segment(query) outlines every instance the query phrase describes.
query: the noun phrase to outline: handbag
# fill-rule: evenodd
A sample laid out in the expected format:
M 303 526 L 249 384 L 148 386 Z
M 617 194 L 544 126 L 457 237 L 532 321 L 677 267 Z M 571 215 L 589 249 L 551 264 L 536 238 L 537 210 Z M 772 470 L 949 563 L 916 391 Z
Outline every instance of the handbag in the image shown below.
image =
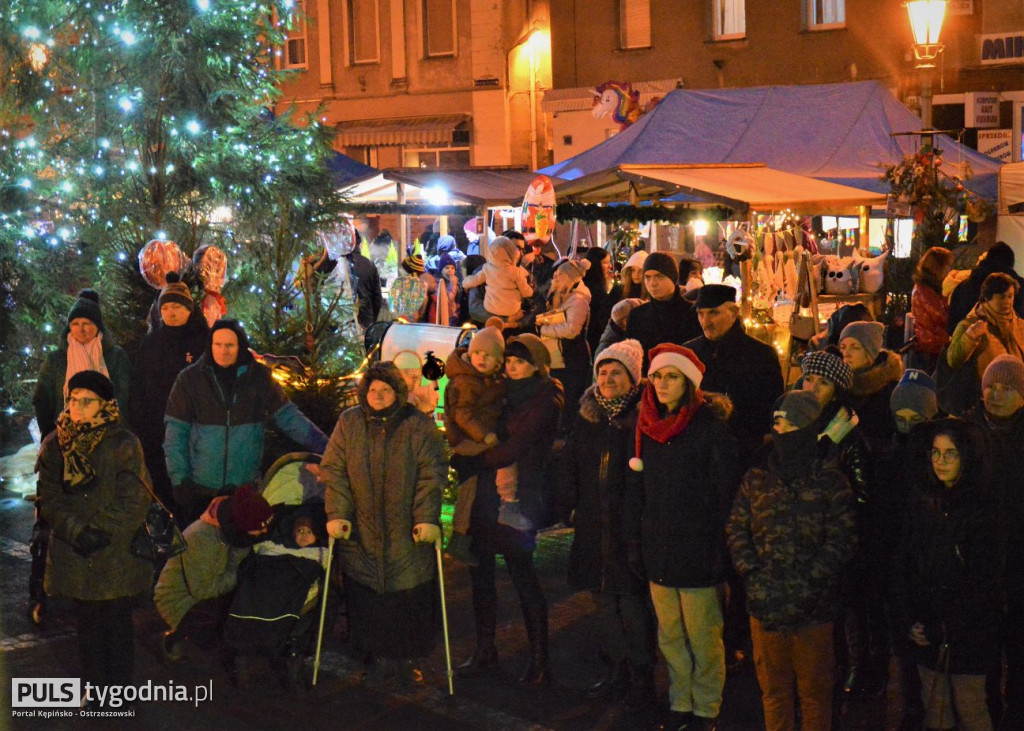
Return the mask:
M 145 519 L 134 535 L 130 547 L 131 553 L 135 556 L 146 559 L 158 564 L 182 553 L 187 549 L 187 544 L 171 513 L 144 481 L 143 483 L 152 500 Z
M 549 337 L 545 336 L 541 336 L 541 340 L 549 352 L 551 362 L 549 366 L 551 370 L 557 370 L 564 369 L 566 366 L 563 354 L 561 348 L 562 339 Z
M 953 416 L 960 416 L 974 406 L 982 396 L 977 370 L 977 358 L 981 348 L 977 348 L 965 363 L 956 369 L 950 367 L 947 358 L 948 344 L 940 351 L 933 378 L 935 382 L 938 406 L 946 413 Z

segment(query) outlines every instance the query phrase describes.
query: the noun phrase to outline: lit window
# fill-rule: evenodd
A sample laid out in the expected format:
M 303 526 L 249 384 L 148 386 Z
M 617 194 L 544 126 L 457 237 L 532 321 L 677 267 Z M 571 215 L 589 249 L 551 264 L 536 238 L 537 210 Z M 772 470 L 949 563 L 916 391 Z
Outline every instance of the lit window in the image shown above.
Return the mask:
M 845 25 L 845 0 L 805 0 L 806 15 L 805 16 L 808 29 L 815 29 L 831 27 L 840 27 Z
M 424 52 L 425 57 L 456 56 L 456 19 L 455 0 L 423 0 L 422 7 L 423 16 Z
M 745 0 L 712 0 L 713 22 L 712 38 L 716 40 L 731 40 L 745 37 Z
M 284 68 L 308 68 L 306 47 L 307 39 L 307 31 L 305 9 L 305 0 L 297 0 L 289 20 L 284 52 Z
M 352 64 L 374 63 L 378 62 L 380 57 L 379 46 L 379 17 L 378 0 L 349 0 L 348 7 L 348 37 L 350 49 L 350 60 Z
M 619 0 L 620 18 L 620 48 L 624 49 L 647 48 L 651 47 L 651 23 L 650 0 Z

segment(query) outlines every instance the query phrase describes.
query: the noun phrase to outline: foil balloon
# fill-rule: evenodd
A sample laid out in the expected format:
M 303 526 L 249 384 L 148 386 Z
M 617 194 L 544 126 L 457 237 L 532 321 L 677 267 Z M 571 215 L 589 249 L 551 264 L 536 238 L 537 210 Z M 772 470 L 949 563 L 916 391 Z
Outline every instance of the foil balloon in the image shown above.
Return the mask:
M 556 201 L 554 187 L 551 179 L 543 175 L 539 175 L 531 182 L 523 201 L 521 217 L 522 227 L 522 232 L 528 242 L 539 241 L 543 243 L 549 243 L 555 224 L 555 205 Z
M 159 290 L 166 286 L 166 275 L 173 270 L 181 276 L 187 271 L 190 262 L 175 242 L 166 240 L 153 239 L 143 246 L 138 255 L 139 269 L 146 282 L 155 289 Z
M 219 248 L 213 245 L 206 245 L 197 249 L 193 258 L 193 263 L 205 294 L 201 302 L 201 309 L 209 326 L 227 314 L 226 300 L 220 292 L 226 276 L 227 258 L 224 252 Z
M 322 232 L 318 235 L 319 240 L 326 250 L 330 259 L 337 260 L 351 253 L 355 248 L 356 244 L 355 231 L 351 223 L 347 221 L 343 221 L 330 231 Z

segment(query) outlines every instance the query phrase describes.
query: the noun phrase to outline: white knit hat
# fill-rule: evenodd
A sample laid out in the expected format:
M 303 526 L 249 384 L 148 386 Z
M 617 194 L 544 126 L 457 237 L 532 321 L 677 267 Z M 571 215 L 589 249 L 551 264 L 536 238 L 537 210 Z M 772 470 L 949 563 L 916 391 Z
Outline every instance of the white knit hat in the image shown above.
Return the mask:
M 595 358 L 594 373 L 596 379 L 600 365 L 610 360 L 618 362 L 625 367 L 632 380 L 633 385 L 639 383 L 642 377 L 643 348 L 640 342 L 634 339 L 627 339 L 611 345 L 602 350 Z
M 642 268 L 648 255 L 647 251 L 639 250 L 631 255 L 624 266 L 627 267 L 631 267 Z

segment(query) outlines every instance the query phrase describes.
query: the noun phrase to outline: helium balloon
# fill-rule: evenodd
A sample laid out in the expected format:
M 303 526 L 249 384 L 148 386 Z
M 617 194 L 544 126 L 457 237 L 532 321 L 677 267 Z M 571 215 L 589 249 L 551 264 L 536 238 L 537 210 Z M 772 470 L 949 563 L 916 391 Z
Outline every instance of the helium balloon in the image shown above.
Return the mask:
M 168 272 L 174 271 L 181 276 L 188 270 L 189 260 L 182 252 L 176 243 L 172 241 L 152 239 L 138 253 L 139 269 L 146 282 L 152 287 L 159 290 L 166 286 L 166 276 Z

